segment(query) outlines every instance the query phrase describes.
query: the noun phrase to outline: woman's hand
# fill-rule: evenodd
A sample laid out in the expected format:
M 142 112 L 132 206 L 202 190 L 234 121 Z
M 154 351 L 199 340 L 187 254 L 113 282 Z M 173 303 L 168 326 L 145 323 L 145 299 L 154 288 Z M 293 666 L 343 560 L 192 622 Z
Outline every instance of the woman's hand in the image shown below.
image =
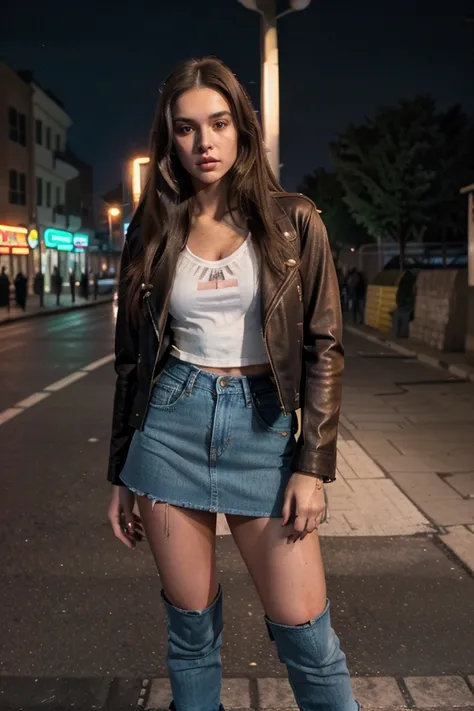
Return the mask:
M 292 474 L 286 489 L 282 513 L 283 517 L 282 527 L 292 523 L 293 530 L 288 536 L 288 543 L 302 540 L 310 533 L 316 530 L 321 522 L 325 519 L 326 507 L 326 502 L 323 483 L 321 479 L 309 474 L 296 472 Z
M 112 527 L 115 536 L 128 548 L 133 549 L 136 547 L 136 542 L 144 538 L 144 533 L 141 518 L 133 511 L 135 503 L 135 495 L 126 486 L 114 486 L 112 488 L 112 493 L 108 511 L 108 518 Z

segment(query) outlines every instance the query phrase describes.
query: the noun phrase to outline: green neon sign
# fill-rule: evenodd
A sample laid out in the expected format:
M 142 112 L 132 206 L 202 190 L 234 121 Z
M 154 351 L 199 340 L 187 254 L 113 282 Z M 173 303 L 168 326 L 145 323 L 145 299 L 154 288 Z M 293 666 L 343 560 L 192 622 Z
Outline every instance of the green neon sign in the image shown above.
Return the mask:
M 44 232 L 44 238 L 45 246 L 50 249 L 56 249 L 60 251 L 72 251 L 74 248 L 73 234 L 71 232 L 54 228 L 47 228 Z

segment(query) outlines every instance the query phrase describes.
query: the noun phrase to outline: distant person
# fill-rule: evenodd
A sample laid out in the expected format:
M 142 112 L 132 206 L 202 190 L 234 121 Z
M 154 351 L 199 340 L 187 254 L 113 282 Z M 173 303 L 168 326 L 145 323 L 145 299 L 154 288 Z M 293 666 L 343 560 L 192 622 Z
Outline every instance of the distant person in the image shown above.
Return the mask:
M 63 280 L 61 275 L 57 266 L 55 266 L 53 272 L 51 279 L 52 292 L 56 295 L 56 305 L 59 306 L 60 304 L 60 298 L 62 290 L 62 286 Z
M 278 184 L 269 165 L 258 119 L 246 92 L 229 68 L 214 58 L 184 61 L 165 82 L 151 135 L 150 168 L 144 193 L 127 235 L 122 260 L 116 332 L 116 384 L 108 476 L 112 486 L 108 516 L 115 536 L 130 549 L 145 532 L 163 583 L 162 597 L 168 618 L 168 668 L 176 711 L 219 711 L 222 670 L 223 595 L 216 572 L 216 513 L 226 514 L 230 529 L 259 593 L 270 638 L 276 642 L 279 659 L 285 663 L 298 707 L 305 711 L 357 711 L 346 661 L 332 626 L 317 528 L 326 520 L 325 483 L 334 480 L 343 365 L 342 324 L 337 278 L 326 231 L 314 204 L 304 196 L 285 193 Z M 301 436 L 295 440 L 298 409 L 303 423 Z M 129 592 L 131 602 L 141 594 L 138 586 Z
M 34 281 L 33 290 L 35 295 L 39 296 L 40 306 L 44 306 L 44 275 L 40 270 L 35 274 Z
M 17 275 L 14 281 L 15 292 L 15 296 L 16 304 L 24 311 L 26 310 L 27 290 L 27 286 L 28 282 L 27 279 L 21 271 Z
M 0 308 L 6 308 L 9 312 L 10 308 L 10 281 L 5 266 L 2 266 L 0 276 Z
M 69 279 L 70 290 L 71 296 L 71 300 L 73 304 L 75 303 L 76 287 L 76 277 L 75 270 L 71 270 L 70 272 Z
M 356 270 L 356 273 L 352 289 L 352 317 L 354 324 L 364 324 L 364 316 L 366 299 L 367 289 L 367 280 L 364 273 L 360 270 Z
M 89 294 L 89 280 L 86 272 L 82 272 L 80 283 L 81 297 L 87 300 L 88 300 Z
M 99 291 L 99 281 L 100 277 L 99 273 L 96 273 L 94 276 L 94 300 L 96 300 L 98 299 Z
M 409 338 L 410 323 L 413 319 L 414 315 L 416 288 L 416 277 L 410 269 L 406 269 L 397 285 L 396 300 L 397 307 L 392 316 L 393 334 L 396 338 Z

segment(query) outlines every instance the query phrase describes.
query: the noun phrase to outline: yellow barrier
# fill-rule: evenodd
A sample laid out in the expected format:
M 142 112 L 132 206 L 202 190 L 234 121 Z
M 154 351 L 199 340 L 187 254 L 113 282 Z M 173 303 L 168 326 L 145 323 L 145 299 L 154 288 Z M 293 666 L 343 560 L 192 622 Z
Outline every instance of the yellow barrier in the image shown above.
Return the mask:
M 389 332 L 392 328 L 392 319 L 391 314 L 396 308 L 396 300 L 397 286 L 381 286 L 372 284 L 368 286 L 365 310 L 365 324 L 383 332 Z

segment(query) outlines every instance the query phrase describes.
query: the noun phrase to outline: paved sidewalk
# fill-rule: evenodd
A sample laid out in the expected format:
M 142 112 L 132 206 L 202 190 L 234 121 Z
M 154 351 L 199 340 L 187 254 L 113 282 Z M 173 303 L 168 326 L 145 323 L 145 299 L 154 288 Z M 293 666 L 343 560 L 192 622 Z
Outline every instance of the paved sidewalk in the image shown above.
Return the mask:
M 354 326 L 349 324 L 345 324 L 345 331 L 365 338 L 375 343 L 383 345 L 402 355 L 416 358 L 422 363 L 446 370 L 456 377 L 462 378 L 467 380 L 474 381 L 474 365 L 468 363 L 464 353 L 443 353 L 422 343 L 409 339 L 399 339 L 395 338 L 390 335 L 384 334 L 370 327 L 364 325 Z
M 459 676 L 446 676 L 444 677 L 410 677 L 399 679 L 392 677 L 356 677 L 352 680 L 354 693 L 365 711 L 378 709 L 386 711 L 394 711 L 398 709 L 438 709 L 442 711 L 451 711 L 455 708 L 474 709 L 474 677 L 466 678 Z M 222 688 L 222 703 L 227 711 L 249 711 L 253 709 L 261 709 L 267 711 L 291 711 L 298 710 L 287 679 L 266 678 L 250 680 L 224 678 Z M 137 706 L 152 711 L 166 711 L 172 698 L 168 679 L 143 680 Z
M 26 312 L 16 306 L 7 311 L 7 309 L 0 309 L 0 326 L 6 324 L 36 317 L 46 316 L 94 306 L 105 303 L 109 303 L 113 301 L 113 294 L 101 295 L 96 301 L 91 294 L 88 300 L 77 296 L 74 304 L 69 293 L 61 296 L 59 308 L 56 303 L 56 297 L 51 294 L 45 294 L 44 301 L 44 307 L 39 307 L 39 301 L 37 296 L 30 296 L 27 302 Z
M 321 536 L 400 536 L 434 532 L 435 528 L 409 499 L 366 452 L 352 439 L 346 436 L 346 440 L 340 439 L 338 445 L 338 468 L 336 481 L 327 486 L 329 502 L 329 522 L 319 528 Z M 230 535 L 225 516 L 219 514 L 217 528 L 218 535 Z
M 445 377 L 428 362 L 423 365 L 404 353 L 391 354 L 392 349 L 362 330 L 350 327 L 347 340 L 349 356 L 349 375 L 344 390 L 341 423 L 381 470 L 394 482 L 436 528 L 442 541 L 457 555 L 470 570 L 474 572 L 474 384 L 448 372 Z M 351 361 L 355 361 L 357 356 L 366 363 L 373 362 L 372 375 L 366 376 L 358 369 L 359 378 L 350 377 Z

